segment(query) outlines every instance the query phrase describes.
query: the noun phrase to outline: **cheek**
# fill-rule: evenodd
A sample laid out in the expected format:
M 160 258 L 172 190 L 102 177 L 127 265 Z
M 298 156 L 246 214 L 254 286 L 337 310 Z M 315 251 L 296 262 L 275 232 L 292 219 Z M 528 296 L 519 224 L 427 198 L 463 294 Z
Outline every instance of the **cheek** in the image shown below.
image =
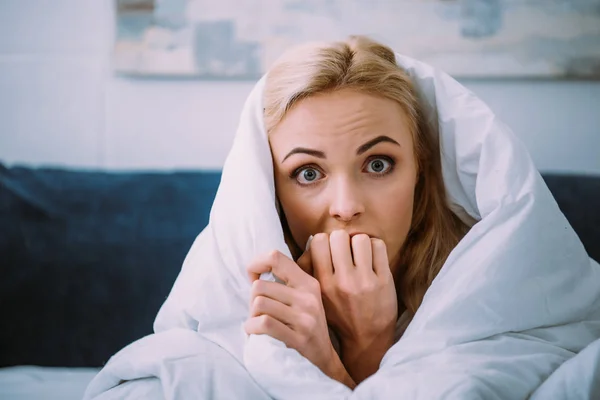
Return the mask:
M 310 206 L 310 204 L 302 201 L 296 197 L 292 199 L 288 199 L 283 206 L 290 228 L 295 237 L 296 237 L 300 230 L 304 230 L 316 218 L 315 213 L 315 208 Z
M 387 196 L 383 197 L 379 203 L 377 209 L 381 211 L 379 215 L 380 226 L 384 227 L 384 235 L 386 239 L 386 244 L 388 248 L 388 254 L 390 261 L 394 260 L 398 254 L 405 241 L 411 226 L 414 203 L 414 186 L 410 185 L 403 185 L 394 188 L 389 192 Z
M 318 224 L 319 219 L 316 205 L 312 202 L 314 199 L 302 197 L 294 187 L 279 186 L 277 193 L 282 209 L 285 214 L 289 230 L 296 243 L 300 243 L 308 237 L 311 231 L 315 231 L 312 228 Z

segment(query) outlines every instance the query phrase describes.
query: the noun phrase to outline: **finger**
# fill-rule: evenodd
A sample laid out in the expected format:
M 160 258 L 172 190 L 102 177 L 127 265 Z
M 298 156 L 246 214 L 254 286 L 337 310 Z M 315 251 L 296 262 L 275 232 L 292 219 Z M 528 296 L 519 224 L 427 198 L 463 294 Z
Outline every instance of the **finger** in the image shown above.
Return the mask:
M 351 242 L 354 261 L 355 266 L 359 271 L 373 273 L 373 262 L 372 245 L 371 240 L 369 236 L 365 234 L 359 234 L 352 237 Z
M 280 321 L 268 315 L 261 315 L 261 316 L 249 318 L 244 325 L 245 330 L 247 334 L 265 334 L 283 342 L 289 347 L 292 342 L 295 332 L 289 327 Z
M 315 278 L 321 282 L 325 279 L 330 278 L 333 274 L 333 265 L 331 257 L 329 238 L 326 233 L 318 233 L 313 238 L 310 244 L 310 248 L 309 249 Z
M 344 274 L 351 273 L 354 268 L 354 263 L 352 257 L 352 253 L 349 234 L 343 230 L 335 230 L 330 235 L 330 240 L 331 256 L 334 270 L 334 274 Z
M 250 303 L 252 307 L 255 297 L 262 296 L 267 297 L 280 302 L 286 305 L 291 306 L 294 300 L 293 289 L 288 286 L 276 282 L 272 282 L 258 279 L 252 283 Z
M 255 297 L 251 307 L 250 314 L 251 317 L 256 317 L 262 315 L 268 315 L 285 324 L 291 326 L 297 312 L 290 307 L 280 302 L 264 296 L 259 296 Z
M 308 280 L 312 278 L 308 275 L 292 260 L 280 252 L 276 250 L 257 257 L 247 268 L 248 275 L 252 283 L 253 282 L 258 279 L 262 273 L 271 272 L 285 284 L 292 287 L 302 287 L 308 284 Z
M 371 238 L 371 242 L 373 257 L 373 269 L 378 276 L 384 276 L 391 273 L 387 253 L 387 249 L 384 241 L 380 239 Z

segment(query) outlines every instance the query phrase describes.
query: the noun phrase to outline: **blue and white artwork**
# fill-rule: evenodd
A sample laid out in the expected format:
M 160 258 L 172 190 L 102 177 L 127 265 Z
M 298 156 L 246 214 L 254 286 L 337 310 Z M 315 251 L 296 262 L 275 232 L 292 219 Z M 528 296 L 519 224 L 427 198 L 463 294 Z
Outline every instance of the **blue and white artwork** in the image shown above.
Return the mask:
M 456 77 L 492 78 L 521 77 L 600 79 L 600 0 L 218 0 L 117 0 L 117 31 L 114 52 L 114 68 L 118 73 L 151 76 L 183 76 L 218 79 L 254 79 L 262 74 L 284 50 L 295 44 L 307 41 L 341 39 L 351 34 L 363 34 L 385 43 L 399 52 L 434 65 Z

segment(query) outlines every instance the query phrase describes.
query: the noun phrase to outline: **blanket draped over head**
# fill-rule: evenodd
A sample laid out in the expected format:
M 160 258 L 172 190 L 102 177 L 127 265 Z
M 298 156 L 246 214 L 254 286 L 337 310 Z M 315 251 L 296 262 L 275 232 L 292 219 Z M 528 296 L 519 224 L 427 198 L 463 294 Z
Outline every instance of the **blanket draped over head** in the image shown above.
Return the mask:
M 583 398 L 598 389 L 600 338 L 600 266 L 590 259 L 541 178 L 523 145 L 480 99 L 449 76 L 411 58 L 397 55 L 397 62 L 415 82 L 426 118 L 438 140 L 449 205 L 464 221 L 477 221 L 464 238 L 452 251 L 401 339 L 385 355 L 377 373 L 352 390 L 328 377 L 296 351 L 265 335 L 247 337 L 242 327 L 249 314 L 250 283 L 245 268 L 257 255 L 276 249 L 289 256 L 277 210 L 271 154 L 263 122 L 262 95 L 265 77 L 257 83 L 245 103 L 233 145 L 227 158 L 208 226 L 197 236 L 178 277 L 155 322 L 155 334 L 136 341 L 113 356 L 87 389 L 86 398 L 174 398 L 357 399 L 386 398 L 428 399 L 447 398 L 537 398 L 550 393 L 552 398 L 567 398 L 574 393 L 582 393 Z

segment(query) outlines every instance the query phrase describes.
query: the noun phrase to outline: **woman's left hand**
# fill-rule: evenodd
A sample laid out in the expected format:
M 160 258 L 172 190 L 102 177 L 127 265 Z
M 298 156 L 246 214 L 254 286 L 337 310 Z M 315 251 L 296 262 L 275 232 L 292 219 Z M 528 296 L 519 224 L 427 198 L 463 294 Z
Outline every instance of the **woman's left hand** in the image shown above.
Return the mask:
M 347 232 L 341 230 L 333 232 L 329 235 L 322 233 L 315 235 L 310 244 L 310 249 L 313 272 L 320 283 L 327 320 L 340 337 L 344 364 L 355 380 L 360 381 L 376 371 L 383 355 L 393 343 L 398 312 L 397 296 L 393 277 L 388 260 L 386 246 L 382 240 L 363 234 L 354 235 L 351 239 Z M 361 371 L 357 371 L 351 364 L 362 364 Z

